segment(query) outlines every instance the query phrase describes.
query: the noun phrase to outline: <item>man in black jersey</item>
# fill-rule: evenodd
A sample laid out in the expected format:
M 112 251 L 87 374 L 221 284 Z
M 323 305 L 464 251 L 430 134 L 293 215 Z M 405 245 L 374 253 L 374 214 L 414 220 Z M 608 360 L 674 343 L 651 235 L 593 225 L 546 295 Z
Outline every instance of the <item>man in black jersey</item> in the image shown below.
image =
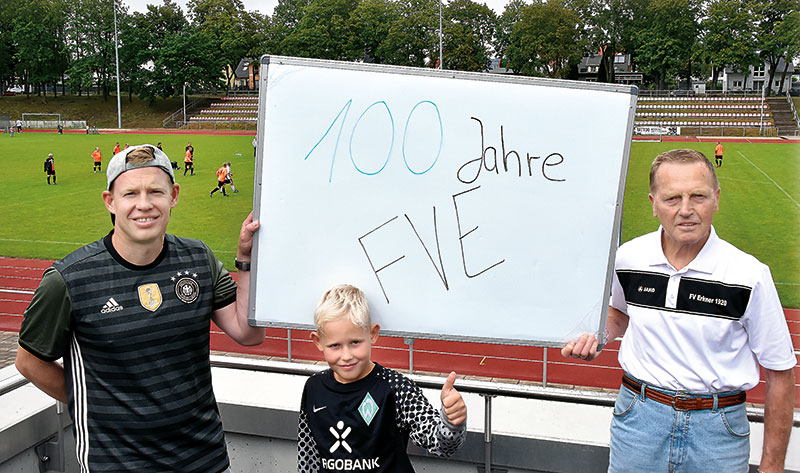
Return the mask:
M 240 270 L 238 288 L 211 250 L 203 242 L 166 234 L 171 210 L 178 202 L 179 189 L 168 156 L 152 145 L 139 145 L 116 154 L 107 167 L 107 189 L 102 195 L 115 227 L 106 237 L 79 249 L 48 268 L 27 309 L 20 332 L 16 367 L 42 391 L 67 404 L 73 419 L 77 458 L 82 471 L 186 472 L 221 473 L 230 469 L 219 413 L 212 389 L 209 356 L 209 333 L 211 320 L 239 344 L 256 345 L 264 341 L 264 329 L 247 325 L 249 266 L 253 234 L 259 226 L 249 215 L 240 229 L 236 265 Z
M 370 322 L 369 311 L 364 293 L 353 286 L 341 285 L 327 291 L 318 305 L 315 314 L 316 331 L 310 335 L 331 368 L 308 378 L 301 401 L 298 435 L 298 473 L 354 471 L 368 471 L 376 473 L 409 473 L 414 471 L 406 451 L 409 438 L 419 446 L 438 456 L 450 456 L 463 445 L 466 429 L 466 407 L 461 396 L 453 386 L 456 374 L 451 372 L 441 392 L 441 410 L 437 412 L 414 382 L 397 372 L 370 361 L 371 346 L 378 338 L 379 326 Z

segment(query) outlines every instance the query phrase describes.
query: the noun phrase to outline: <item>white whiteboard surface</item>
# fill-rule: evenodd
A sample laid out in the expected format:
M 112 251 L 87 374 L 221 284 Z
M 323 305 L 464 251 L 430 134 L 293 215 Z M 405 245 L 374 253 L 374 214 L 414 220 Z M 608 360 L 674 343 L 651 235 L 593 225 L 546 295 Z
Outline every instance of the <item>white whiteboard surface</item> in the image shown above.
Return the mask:
M 254 246 L 249 318 L 252 325 L 312 329 L 315 304 L 327 288 L 340 283 L 354 284 L 367 294 L 374 323 L 380 323 L 383 333 L 422 338 L 555 346 L 582 332 L 603 334 L 619 226 L 637 89 L 631 86 L 595 84 L 268 56 L 261 59 L 255 211 L 261 226 Z

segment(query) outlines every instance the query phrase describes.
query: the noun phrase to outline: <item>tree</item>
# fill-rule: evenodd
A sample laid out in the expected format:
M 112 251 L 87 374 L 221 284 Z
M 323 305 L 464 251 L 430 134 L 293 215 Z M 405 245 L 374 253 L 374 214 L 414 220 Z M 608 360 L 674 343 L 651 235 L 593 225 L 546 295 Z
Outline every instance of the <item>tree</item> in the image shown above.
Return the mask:
M 47 84 L 55 84 L 59 76 L 59 67 L 62 63 L 59 46 L 55 32 L 63 29 L 59 24 L 60 15 L 56 8 L 56 4 L 48 0 L 31 0 L 17 5 L 13 23 L 12 38 L 16 46 L 15 58 L 27 84 L 35 84 L 45 91 L 45 98 Z
M 170 35 L 189 33 L 189 23 L 180 7 L 171 0 L 164 0 L 163 5 L 148 5 L 146 12 L 125 16 L 120 28 L 120 72 L 125 81 L 128 91 L 130 101 L 134 92 L 145 98 L 152 100 L 158 94 L 148 89 L 154 78 L 154 72 L 152 66 L 156 61 L 164 43 Z M 156 86 L 156 89 L 164 90 L 164 87 Z
M 497 21 L 496 14 L 484 4 L 478 4 L 471 0 L 452 0 L 443 11 L 443 37 L 444 61 L 443 68 L 456 70 L 471 71 L 486 71 L 490 56 L 489 46 L 494 36 Z
M 797 53 L 800 31 L 796 27 L 796 13 L 800 8 L 800 0 L 751 0 L 756 19 L 756 28 L 757 46 L 760 58 L 769 65 L 769 77 L 768 84 L 772 84 L 778 67 L 779 62 L 782 58 L 787 62 L 791 61 Z M 766 87 L 766 93 L 771 95 L 771 87 Z
M 757 65 L 758 57 L 756 49 L 756 40 L 752 27 L 754 18 L 749 6 L 745 0 L 712 0 L 707 7 L 707 15 L 702 24 L 705 33 L 702 40 L 704 52 L 714 66 L 712 70 L 712 83 L 715 88 L 721 70 L 726 67 L 731 67 L 737 71 L 748 72 L 750 66 Z
M 544 76 L 555 78 L 567 78 L 572 68 L 579 62 L 580 53 L 583 48 L 581 22 L 576 12 L 566 6 L 562 0 L 550 0 L 545 3 L 536 3 L 522 7 L 520 20 L 512 26 L 511 39 L 507 50 L 508 64 L 517 74 Z
M 666 89 L 666 79 L 684 72 L 690 80 L 691 72 L 691 55 L 697 41 L 699 29 L 696 21 L 698 10 L 697 0 L 651 0 L 642 19 L 642 26 L 634 35 L 635 48 L 639 69 L 653 79 L 658 89 Z
M 140 96 L 152 102 L 156 96 L 165 97 L 173 96 L 181 93 L 184 84 L 188 84 L 192 87 L 201 88 L 216 88 L 222 85 L 220 73 L 224 64 L 225 59 L 213 53 L 217 40 L 206 33 L 196 28 L 191 28 L 187 31 L 177 32 L 167 32 L 155 57 L 153 63 L 152 70 L 148 76 L 148 83 L 141 89 Z
M 497 57 L 501 60 L 501 64 L 507 64 L 507 50 L 511 42 L 512 28 L 522 17 L 522 9 L 528 4 L 523 0 L 510 0 L 505 7 L 504 12 L 497 18 L 496 37 L 495 35 L 494 47 Z
M 644 2 L 640 0 L 585 0 L 587 1 L 574 4 L 575 9 L 583 18 L 586 28 L 586 41 L 592 52 L 599 52 L 602 56 L 597 78 L 599 82 L 614 83 L 615 79 L 614 59 L 616 54 L 634 54 L 632 43 L 632 38 L 636 30 L 634 21 L 644 10 Z
M 437 0 L 400 0 L 396 2 L 398 15 L 394 23 L 390 25 L 387 36 L 381 43 L 376 53 L 380 57 L 384 58 L 387 63 L 406 66 L 421 67 L 434 64 L 433 53 L 438 47 L 438 24 L 439 4 Z
M 314 0 L 300 10 L 302 15 L 296 25 L 280 44 L 279 49 L 284 54 L 295 56 L 339 60 L 353 60 L 362 53 L 354 50 L 356 32 L 353 27 L 350 17 L 357 5 L 357 0 Z
M 378 52 L 382 43 L 389 37 L 390 26 L 400 19 L 400 13 L 399 6 L 396 2 L 384 0 L 362 0 L 350 16 L 351 27 L 353 34 L 352 39 L 354 43 L 351 48 L 355 52 L 361 50 L 364 62 L 377 63 L 384 63 L 388 60 Z
M 212 51 L 222 59 L 225 67 L 224 73 L 227 80 L 227 86 L 232 83 L 236 69 L 241 59 L 254 50 L 260 40 L 253 29 L 257 23 L 251 14 L 245 11 L 242 0 L 189 0 L 188 5 L 192 21 L 197 33 L 202 33 L 204 40 L 212 41 Z

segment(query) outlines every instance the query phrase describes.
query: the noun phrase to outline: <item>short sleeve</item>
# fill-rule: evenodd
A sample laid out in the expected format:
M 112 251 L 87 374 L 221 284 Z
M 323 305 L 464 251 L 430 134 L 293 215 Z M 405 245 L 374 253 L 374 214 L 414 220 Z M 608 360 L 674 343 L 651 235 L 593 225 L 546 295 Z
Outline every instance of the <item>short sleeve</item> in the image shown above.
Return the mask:
M 790 369 L 797 365 L 797 360 L 785 316 L 769 268 L 763 264 L 762 274 L 751 293 L 751 297 L 744 316 L 741 322 L 747 332 L 750 346 L 760 365 L 765 368 L 778 371 Z
M 224 267 L 221 261 L 216 258 L 211 249 L 206 246 L 206 250 L 208 255 L 209 263 L 212 275 L 214 296 L 213 301 L 213 310 L 217 310 L 232 304 L 236 299 L 236 291 L 237 287 L 229 273 Z
M 624 314 L 627 315 L 627 303 L 625 297 L 624 292 L 621 285 L 615 267 L 615 270 L 612 279 L 611 298 L 610 305 Z
M 26 350 L 44 361 L 53 361 L 64 356 L 67 351 L 72 328 L 72 309 L 70 297 L 64 280 L 60 273 L 54 268 L 50 267 L 44 273 L 41 281 L 35 292 L 31 302 L 25 312 L 19 335 L 19 344 Z

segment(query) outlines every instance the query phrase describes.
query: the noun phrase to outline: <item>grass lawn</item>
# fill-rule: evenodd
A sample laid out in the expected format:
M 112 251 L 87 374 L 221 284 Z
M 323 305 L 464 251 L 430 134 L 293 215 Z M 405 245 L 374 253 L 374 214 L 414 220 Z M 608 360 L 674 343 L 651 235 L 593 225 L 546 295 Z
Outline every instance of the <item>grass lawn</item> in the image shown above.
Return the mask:
M 105 188 L 105 174 L 93 174 L 90 154 L 96 145 L 102 147 L 104 171 L 115 142 L 135 144 L 162 142 L 167 154 L 181 165 L 184 148 L 189 140 L 195 147 L 195 177 L 184 176 L 181 169 L 176 177 L 182 191 L 168 227 L 170 233 L 200 239 L 207 243 L 228 268 L 232 268 L 240 224 L 252 207 L 254 163 L 250 136 L 104 135 L 21 133 L 12 138 L 0 133 L 0 165 L 10 171 L 0 184 L 3 200 L 0 204 L 0 256 L 59 259 L 80 246 L 103 236 L 112 228 L 100 195 Z M 719 235 L 770 266 L 784 307 L 800 308 L 800 185 L 800 144 L 768 144 L 726 143 L 724 166 L 718 172 L 722 188 L 720 210 L 714 220 Z M 671 148 L 694 147 L 709 156 L 713 155 L 713 143 L 633 143 L 631 153 L 624 206 L 623 235 L 624 242 L 659 227 L 647 197 L 649 166 L 656 154 Z M 207 193 L 216 186 L 216 169 L 228 159 L 232 162 L 234 181 L 241 192 L 224 199 L 218 192 L 210 199 Z M 47 186 L 42 163 L 49 152 L 54 154 L 59 185 Z
M 771 144 L 725 143 L 723 166 L 717 169 L 721 189 L 720 210 L 714 217 L 714 225 L 719 236 L 770 266 L 782 302 L 785 307 L 800 308 L 800 202 L 800 144 Z M 627 177 L 623 218 L 623 242 L 658 228 L 658 219 L 652 216 L 652 209 L 648 197 L 649 171 L 653 158 L 659 153 L 670 149 L 686 147 L 697 149 L 713 159 L 715 143 L 633 143 Z
M 15 170 L 0 182 L 0 192 L 5 196 L 0 206 L 0 256 L 59 259 L 75 249 L 108 233 L 113 227 L 100 195 L 106 186 L 105 167 L 111 157 L 115 142 L 135 144 L 162 142 L 164 151 L 183 168 L 184 148 L 189 140 L 195 148 L 195 176 L 183 176 L 183 170 L 177 171 L 176 180 L 181 186 L 178 204 L 173 211 L 167 232 L 206 241 L 228 268 L 232 268 L 241 223 L 252 208 L 254 159 L 251 136 L 212 136 L 104 134 L 100 135 L 39 133 L 21 133 L 12 138 L 0 133 L 0 163 Z M 240 192 L 225 198 L 218 192 L 211 199 L 208 192 L 216 186 L 216 170 L 228 159 L 232 162 L 234 183 Z M 51 151 L 54 155 L 58 184 L 48 186 L 42 163 Z M 103 156 L 103 173 L 93 174 L 90 154 L 99 145 Z
M 70 95 L 54 97 L 51 93 L 45 97 L 33 95 L 29 96 L 21 95 L 0 97 L 0 115 L 9 115 L 12 121 L 21 118 L 22 113 L 60 113 L 62 120 L 85 120 L 88 125 L 103 128 L 118 128 L 116 95 L 112 95 L 105 101 L 102 96 L 93 95 L 87 96 L 76 96 Z M 162 128 L 162 121 L 174 112 L 182 107 L 182 98 L 176 97 L 165 99 L 158 99 L 151 105 L 135 96 L 130 102 L 128 95 L 123 93 L 121 97 L 122 117 L 122 128 Z M 192 99 L 188 97 L 187 102 Z

